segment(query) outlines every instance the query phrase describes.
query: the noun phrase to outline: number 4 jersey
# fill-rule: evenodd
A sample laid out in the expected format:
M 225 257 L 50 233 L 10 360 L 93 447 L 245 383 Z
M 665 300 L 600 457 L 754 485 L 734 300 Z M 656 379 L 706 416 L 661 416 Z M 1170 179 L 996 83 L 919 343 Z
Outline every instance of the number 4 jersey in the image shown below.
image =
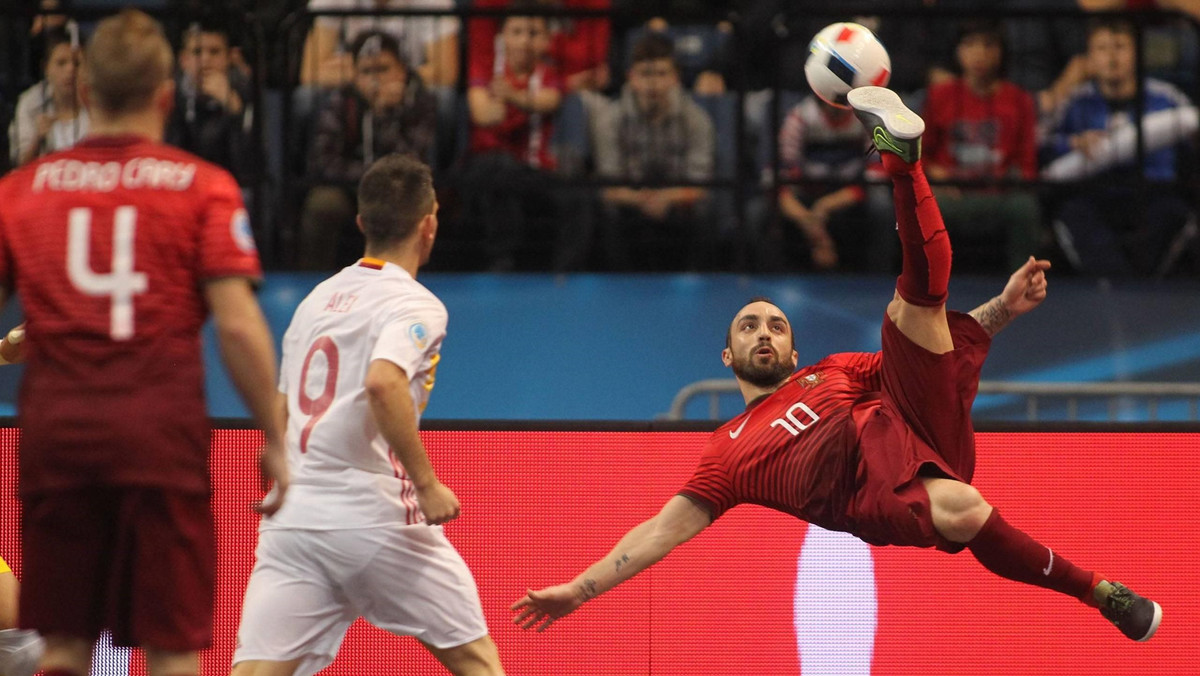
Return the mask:
M 0 180 L 0 285 L 20 295 L 27 322 L 28 359 L 19 399 L 19 419 L 22 429 L 20 486 L 23 495 L 88 485 L 146 485 L 196 492 L 208 491 L 209 424 L 205 405 L 200 331 L 208 313 L 203 291 L 205 281 L 231 276 L 258 279 L 261 271 L 240 190 L 229 173 L 186 152 L 136 136 L 90 138 L 72 149 L 31 162 Z
M 262 519 L 261 528 L 337 529 L 422 524 L 413 484 L 393 455 L 375 423 L 364 385 L 369 366 L 374 360 L 385 360 L 401 368 L 409 379 L 409 392 L 418 421 L 432 390 L 447 322 L 446 308 L 435 296 L 398 265 L 366 257 L 321 283 L 301 302 L 284 337 L 279 390 L 286 395 L 288 415 L 287 440 L 291 486 L 285 506 L 270 519 Z

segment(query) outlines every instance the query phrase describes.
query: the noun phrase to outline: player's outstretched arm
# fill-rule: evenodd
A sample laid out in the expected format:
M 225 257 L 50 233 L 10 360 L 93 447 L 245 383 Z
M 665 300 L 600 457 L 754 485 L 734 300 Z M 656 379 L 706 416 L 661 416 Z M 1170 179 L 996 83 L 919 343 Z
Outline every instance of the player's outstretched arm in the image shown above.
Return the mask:
M 708 512 L 688 498 L 678 495 L 669 500 L 657 515 L 630 530 L 604 558 L 593 564 L 571 582 L 539 590 L 531 590 L 509 608 L 517 613 L 512 621 L 525 629 L 535 628 L 542 632 L 557 619 L 570 613 L 587 601 L 609 590 L 659 561 L 677 546 L 690 539 L 709 525 L 712 520 Z
M 1051 266 L 1050 261 L 1031 257 L 1012 274 L 1001 293 L 968 313 L 976 319 L 990 336 L 994 336 L 1014 319 L 1038 306 L 1047 296 L 1047 282 L 1045 273 Z
M 266 443 L 260 457 L 261 466 L 276 485 L 275 495 L 271 503 L 256 507 L 257 511 L 268 515 L 281 506 L 288 486 L 288 480 L 282 416 L 278 415 L 276 361 L 273 341 L 266 321 L 256 300 L 249 280 L 237 276 L 209 281 L 205 287 L 205 296 L 212 313 L 222 359 L 238 392 L 256 423 L 264 432 Z
M 438 525 L 456 518 L 460 512 L 460 504 L 452 491 L 438 480 L 419 435 L 414 403 L 409 390 L 410 381 L 405 371 L 394 363 L 381 359 L 371 361 L 364 385 L 371 410 L 380 432 L 414 484 L 420 509 L 428 524 Z

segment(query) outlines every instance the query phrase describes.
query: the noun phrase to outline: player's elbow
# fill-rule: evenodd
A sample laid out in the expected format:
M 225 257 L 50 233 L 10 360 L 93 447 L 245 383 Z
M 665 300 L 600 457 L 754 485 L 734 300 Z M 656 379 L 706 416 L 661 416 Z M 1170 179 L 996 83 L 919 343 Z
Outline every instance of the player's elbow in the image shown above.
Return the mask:
M 389 400 L 397 396 L 407 393 L 408 381 L 404 371 L 397 366 L 388 362 L 376 360 L 370 366 L 364 382 L 364 389 L 369 400 L 375 402 Z
M 259 338 L 257 334 L 259 327 L 255 325 L 238 321 L 223 321 L 218 317 L 214 323 L 214 328 L 216 337 L 223 350 L 227 351 L 236 350 L 247 350 Z

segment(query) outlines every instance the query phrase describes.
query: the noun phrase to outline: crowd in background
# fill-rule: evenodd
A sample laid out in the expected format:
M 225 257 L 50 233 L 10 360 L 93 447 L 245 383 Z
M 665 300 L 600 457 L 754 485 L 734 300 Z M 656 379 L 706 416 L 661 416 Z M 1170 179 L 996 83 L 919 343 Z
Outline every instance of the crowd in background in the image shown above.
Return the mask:
M 899 265 L 889 193 L 854 114 L 823 103 L 809 92 L 802 73 L 810 36 L 834 20 L 856 20 L 874 30 L 892 54 L 892 86 L 925 118 L 924 161 L 955 243 L 957 269 L 1002 273 L 1032 254 L 1049 256 L 1077 274 L 1200 277 L 1200 239 L 1196 216 L 1196 91 L 1200 84 L 1200 2 L 1127 0 L 988 1 L 894 0 L 869 3 L 876 15 L 836 16 L 814 3 L 756 0 L 729 2 L 591 0 L 284 0 L 254 5 L 151 0 L 140 4 L 171 11 L 177 49 L 177 100 L 166 139 L 232 171 L 244 187 L 269 265 L 326 271 L 351 262 L 361 249 L 353 198 L 355 182 L 372 160 L 391 152 L 415 153 L 434 167 L 438 179 L 442 241 L 432 268 L 452 270 L 653 271 L 699 270 L 893 272 Z M 100 1 L 41 0 L 42 11 L 0 16 L 9 45 L 0 56 L 0 116 L 7 128 L 5 160 L 11 168 L 72 144 L 87 133 L 88 117 L 74 93 L 79 54 Z

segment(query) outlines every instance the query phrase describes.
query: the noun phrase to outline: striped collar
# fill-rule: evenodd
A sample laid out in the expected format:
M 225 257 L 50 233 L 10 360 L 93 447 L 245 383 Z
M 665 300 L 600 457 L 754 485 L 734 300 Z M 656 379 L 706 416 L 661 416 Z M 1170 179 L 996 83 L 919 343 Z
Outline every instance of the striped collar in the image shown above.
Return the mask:
M 387 262 L 381 259 L 367 257 L 363 257 L 358 262 L 358 266 L 379 270 L 383 269 Z

